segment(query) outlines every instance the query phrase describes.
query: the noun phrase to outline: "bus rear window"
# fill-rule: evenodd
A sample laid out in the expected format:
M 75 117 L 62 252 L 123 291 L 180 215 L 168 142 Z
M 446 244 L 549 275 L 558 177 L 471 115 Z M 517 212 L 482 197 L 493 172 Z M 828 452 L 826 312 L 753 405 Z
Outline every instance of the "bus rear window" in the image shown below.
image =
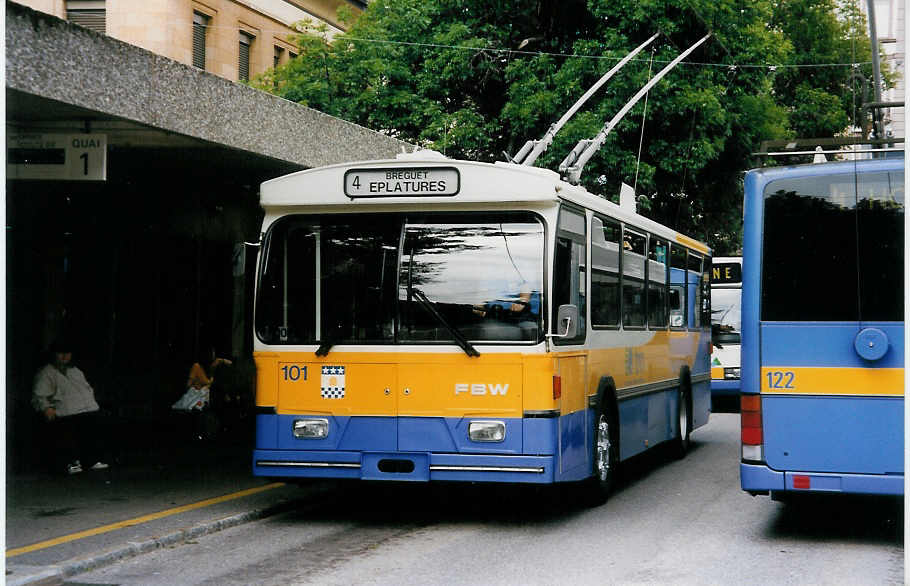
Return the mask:
M 797 178 L 770 182 L 765 189 L 761 313 L 761 319 L 768 321 L 898 321 L 903 319 L 904 173 L 897 172 Z

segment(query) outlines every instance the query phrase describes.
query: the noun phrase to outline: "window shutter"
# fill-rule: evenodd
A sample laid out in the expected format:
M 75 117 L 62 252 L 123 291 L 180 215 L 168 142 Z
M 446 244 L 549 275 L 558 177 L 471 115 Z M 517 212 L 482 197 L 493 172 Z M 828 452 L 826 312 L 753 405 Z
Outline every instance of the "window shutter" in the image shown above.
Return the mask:
M 192 62 L 193 66 L 205 70 L 206 29 L 208 21 L 208 17 L 194 12 L 193 29 L 193 37 Z
M 68 0 L 65 5 L 66 7 L 66 17 L 68 21 L 73 23 L 95 31 L 101 34 L 106 34 L 106 5 L 104 0 Z
M 102 34 L 106 33 L 106 10 L 67 10 L 67 20 L 73 23 L 95 31 Z
M 239 49 L 238 72 L 238 79 L 241 81 L 248 81 L 250 72 L 250 46 L 253 39 L 251 36 L 241 31 L 239 37 Z

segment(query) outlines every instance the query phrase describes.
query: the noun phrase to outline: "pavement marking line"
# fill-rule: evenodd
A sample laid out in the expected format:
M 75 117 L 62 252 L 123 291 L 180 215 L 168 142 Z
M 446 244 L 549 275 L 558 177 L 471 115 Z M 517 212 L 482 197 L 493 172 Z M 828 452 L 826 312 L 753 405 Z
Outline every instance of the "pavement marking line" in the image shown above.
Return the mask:
M 285 484 L 278 482 L 217 497 L 139 517 L 106 525 L 60 537 L 13 549 L 6 551 L 6 557 L 8 558 L 88 537 L 132 526 L 219 503 L 240 498 L 282 486 Z

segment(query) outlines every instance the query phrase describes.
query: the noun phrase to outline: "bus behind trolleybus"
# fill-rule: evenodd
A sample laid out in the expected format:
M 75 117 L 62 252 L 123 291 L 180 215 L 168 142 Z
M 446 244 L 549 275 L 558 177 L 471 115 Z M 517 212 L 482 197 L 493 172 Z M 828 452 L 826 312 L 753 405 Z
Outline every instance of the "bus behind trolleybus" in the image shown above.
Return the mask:
M 713 345 L 711 360 L 711 382 L 712 398 L 715 400 L 727 398 L 738 400 L 740 388 L 741 308 L 742 284 L 742 257 L 714 257 L 711 272 L 712 341 Z

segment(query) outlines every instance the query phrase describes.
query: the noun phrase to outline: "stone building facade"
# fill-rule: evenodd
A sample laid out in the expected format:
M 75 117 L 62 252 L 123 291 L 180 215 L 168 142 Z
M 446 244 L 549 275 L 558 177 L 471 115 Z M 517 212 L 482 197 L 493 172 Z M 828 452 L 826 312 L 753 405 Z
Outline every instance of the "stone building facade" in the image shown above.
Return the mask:
M 187 65 L 192 65 L 232 81 L 248 79 L 278 64 L 284 64 L 298 53 L 293 39 L 300 23 L 326 24 L 329 36 L 342 30 L 346 26 L 339 16 L 339 9 L 345 9 L 352 18 L 365 6 L 365 2 L 338 0 L 159 0 L 152 2 L 145 0 L 18 0 L 22 4 L 39 11 L 82 25 L 109 36 Z

